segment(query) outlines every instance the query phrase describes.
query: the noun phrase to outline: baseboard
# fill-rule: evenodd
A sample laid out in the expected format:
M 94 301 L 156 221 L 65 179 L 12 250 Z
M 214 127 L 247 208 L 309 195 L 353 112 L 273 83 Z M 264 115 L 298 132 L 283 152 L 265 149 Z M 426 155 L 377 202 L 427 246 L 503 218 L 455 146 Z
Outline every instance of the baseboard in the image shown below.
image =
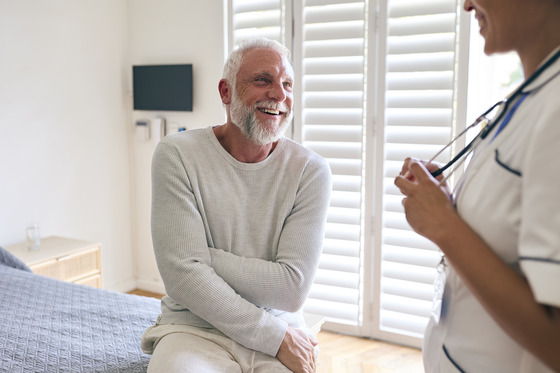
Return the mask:
M 129 279 L 131 280 L 123 281 L 119 282 L 115 284 L 103 284 L 103 288 L 105 289 L 114 291 L 124 293 L 128 292 L 137 288 L 137 282 L 133 279 Z
M 162 294 L 166 294 L 164 285 L 160 282 L 145 280 L 143 280 L 137 279 L 135 288 L 144 290 L 155 293 Z

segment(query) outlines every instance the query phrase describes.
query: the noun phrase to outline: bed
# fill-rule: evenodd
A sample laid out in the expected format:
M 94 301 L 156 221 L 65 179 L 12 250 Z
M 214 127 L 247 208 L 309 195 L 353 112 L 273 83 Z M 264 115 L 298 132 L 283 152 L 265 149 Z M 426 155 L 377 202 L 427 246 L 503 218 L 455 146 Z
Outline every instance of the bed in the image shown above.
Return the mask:
M 146 371 L 150 356 L 143 353 L 140 348 L 140 338 L 145 329 L 154 323 L 160 311 L 160 303 L 158 299 L 114 292 L 65 282 L 33 274 L 26 265 L 0 246 L 0 372 L 18 373 L 49 372 L 116 372 L 134 373 Z

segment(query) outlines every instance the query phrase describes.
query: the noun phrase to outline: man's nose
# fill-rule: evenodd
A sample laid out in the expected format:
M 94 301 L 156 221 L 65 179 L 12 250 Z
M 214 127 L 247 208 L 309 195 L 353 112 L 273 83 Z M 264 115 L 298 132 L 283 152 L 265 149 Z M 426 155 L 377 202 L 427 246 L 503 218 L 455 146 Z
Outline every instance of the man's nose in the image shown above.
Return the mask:
M 285 100 L 287 96 L 287 94 L 282 83 L 273 83 L 268 93 L 269 98 L 276 100 L 276 101 L 281 102 Z

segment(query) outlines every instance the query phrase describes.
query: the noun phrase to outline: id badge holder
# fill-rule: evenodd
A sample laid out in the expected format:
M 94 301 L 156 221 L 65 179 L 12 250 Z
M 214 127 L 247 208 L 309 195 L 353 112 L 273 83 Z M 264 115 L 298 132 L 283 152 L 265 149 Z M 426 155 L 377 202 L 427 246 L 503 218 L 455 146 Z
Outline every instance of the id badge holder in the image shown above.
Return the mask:
M 441 260 L 436 269 L 436 275 L 434 281 L 434 287 L 433 300 L 431 314 L 432 318 L 436 324 L 439 322 L 441 315 L 443 301 L 443 297 L 446 281 L 446 265 L 445 256 L 442 256 Z

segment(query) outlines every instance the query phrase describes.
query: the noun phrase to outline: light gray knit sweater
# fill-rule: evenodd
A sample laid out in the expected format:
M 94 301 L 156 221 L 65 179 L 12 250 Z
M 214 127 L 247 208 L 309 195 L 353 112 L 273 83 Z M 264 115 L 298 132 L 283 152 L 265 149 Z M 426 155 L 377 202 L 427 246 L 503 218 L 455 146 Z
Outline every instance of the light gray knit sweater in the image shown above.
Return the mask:
M 157 146 L 152 163 L 152 236 L 157 263 L 168 295 L 162 299 L 161 324 L 184 324 L 203 327 L 214 327 L 245 347 L 276 356 L 288 325 L 303 327 L 301 308 L 309 292 L 319 262 L 331 189 L 331 173 L 326 161 L 308 149 L 283 137 L 270 156 L 260 163 L 242 163 L 233 158 L 220 144 L 210 126 L 165 137 Z

